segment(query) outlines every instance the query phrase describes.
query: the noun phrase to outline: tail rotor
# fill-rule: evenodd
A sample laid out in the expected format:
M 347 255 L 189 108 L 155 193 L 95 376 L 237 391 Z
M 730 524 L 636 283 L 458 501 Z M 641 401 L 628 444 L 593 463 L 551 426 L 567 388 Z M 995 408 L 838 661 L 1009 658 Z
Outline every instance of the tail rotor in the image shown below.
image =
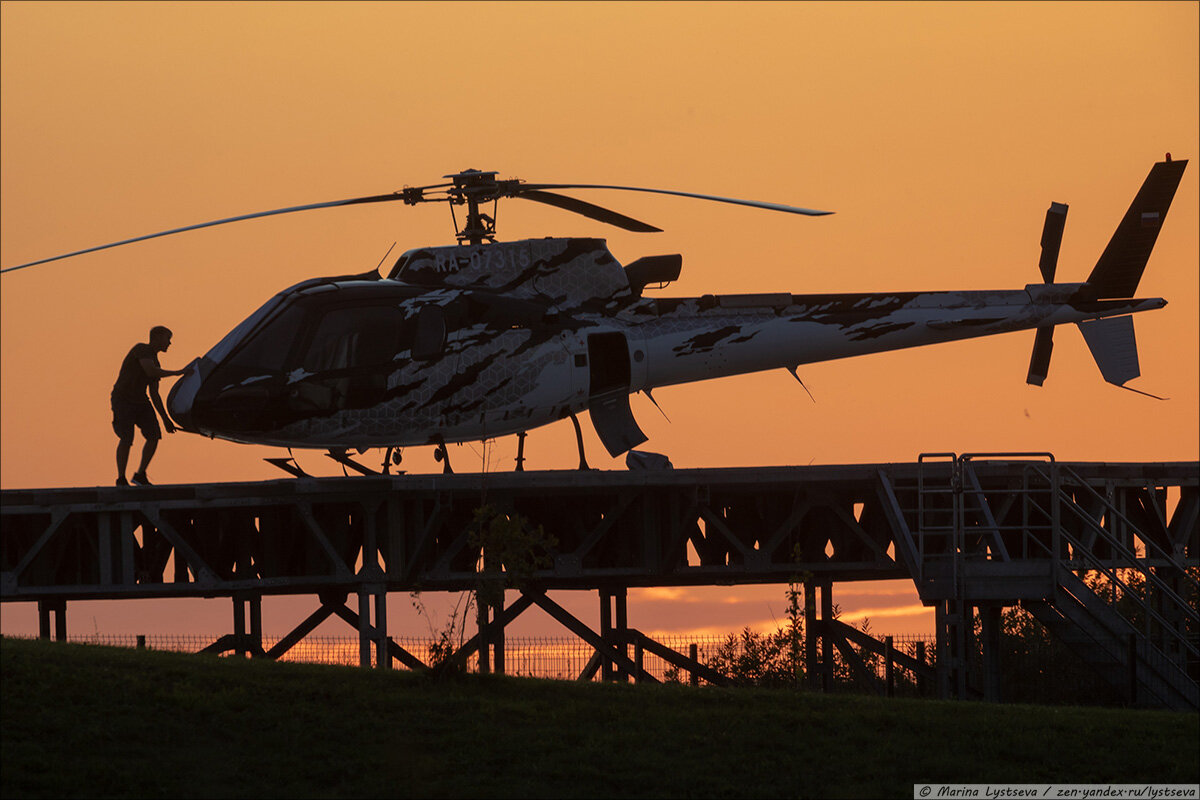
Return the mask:
M 1065 225 L 1068 208 L 1067 204 L 1052 202 L 1046 214 L 1041 240 L 1041 254 L 1039 260 L 1039 269 L 1046 284 L 1053 284 Z M 1047 325 L 1037 329 L 1027 377 L 1027 384 L 1042 386 L 1046 378 L 1053 346 L 1053 325 Z

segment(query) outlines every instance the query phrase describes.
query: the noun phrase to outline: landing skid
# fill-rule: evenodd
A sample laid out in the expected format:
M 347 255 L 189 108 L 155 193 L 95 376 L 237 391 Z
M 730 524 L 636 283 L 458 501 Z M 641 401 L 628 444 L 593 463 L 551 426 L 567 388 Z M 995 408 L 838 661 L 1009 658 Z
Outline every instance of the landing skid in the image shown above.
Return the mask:
M 264 458 L 263 460 L 297 478 L 304 477 L 310 477 L 295 461 L 293 457 L 276 457 L 272 458 Z
M 391 474 L 391 466 L 401 464 L 401 449 L 397 447 L 387 447 L 380 470 L 373 469 L 357 461 L 343 448 L 331 448 L 325 453 L 326 457 L 364 476 L 385 476 Z M 289 449 L 289 457 L 269 457 L 262 460 L 297 478 L 313 477 L 303 470 Z M 581 426 L 576 414 L 569 414 L 574 427 L 579 457 L 578 471 L 591 471 L 586 458 Z M 448 448 L 444 440 L 439 438 L 435 444 L 435 460 L 443 464 L 443 474 L 454 474 L 449 459 Z M 518 445 L 515 472 L 524 472 L 525 452 L 525 441 L 528 434 L 523 431 L 518 433 Z M 399 470 L 394 474 L 404 474 L 404 470 Z
M 387 475 L 391 474 L 391 466 L 401 464 L 401 453 L 399 447 L 390 447 L 386 449 L 380 470 L 374 470 L 354 460 L 345 449 L 329 449 L 325 455 L 329 458 L 363 475 L 372 476 Z M 289 448 L 289 458 L 280 457 L 264 458 L 263 460 L 297 478 L 306 477 L 312 477 L 301 468 Z M 404 470 L 399 470 L 396 474 L 403 474 Z
M 338 450 L 330 449 L 325 455 L 329 458 L 363 475 L 372 476 L 377 476 L 383 474 L 380 471 L 374 470 L 359 463 L 349 456 L 345 450 Z

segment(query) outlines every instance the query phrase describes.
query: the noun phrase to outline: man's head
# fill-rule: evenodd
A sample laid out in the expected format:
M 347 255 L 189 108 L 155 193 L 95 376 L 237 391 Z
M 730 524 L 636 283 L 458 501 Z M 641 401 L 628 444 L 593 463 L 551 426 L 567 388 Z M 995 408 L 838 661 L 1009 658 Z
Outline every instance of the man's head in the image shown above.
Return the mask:
M 169 348 L 173 334 L 171 330 L 162 325 L 153 327 L 150 331 L 149 343 L 158 352 L 164 352 Z

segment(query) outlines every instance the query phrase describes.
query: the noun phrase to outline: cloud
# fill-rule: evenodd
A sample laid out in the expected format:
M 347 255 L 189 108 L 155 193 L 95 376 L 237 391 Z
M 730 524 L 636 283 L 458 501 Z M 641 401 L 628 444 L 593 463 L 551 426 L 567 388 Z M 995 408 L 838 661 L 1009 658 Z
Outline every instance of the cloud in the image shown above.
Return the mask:
M 629 597 L 631 602 L 644 601 L 698 602 L 702 602 L 703 598 L 697 597 L 688 587 L 652 587 L 648 588 L 630 590 Z
M 877 618 L 919 616 L 932 615 L 935 609 L 919 604 L 913 604 L 903 606 L 860 609 L 856 611 L 843 613 L 839 618 L 842 622 L 851 623 L 867 618 L 875 619 Z

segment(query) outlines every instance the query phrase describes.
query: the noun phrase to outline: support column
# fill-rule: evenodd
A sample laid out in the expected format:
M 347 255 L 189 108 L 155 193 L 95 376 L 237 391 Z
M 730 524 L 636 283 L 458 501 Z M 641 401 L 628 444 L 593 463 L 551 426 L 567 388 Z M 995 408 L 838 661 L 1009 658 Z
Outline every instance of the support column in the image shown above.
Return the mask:
M 620 587 L 613 592 L 615 608 L 615 635 L 619 641 L 621 651 L 628 657 L 628 653 L 627 587 Z M 625 669 L 619 665 L 614 665 L 614 680 L 625 682 L 631 677 Z
M 1001 613 L 1003 609 L 999 606 L 992 605 L 980 607 L 982 630 L 983 680 L 983 692 L 985 702 L 996 703 L 1001 702 L 1001 669 L 1000 660 L 1001 638 Z
M 386 587 L 381 584 L 366 584 L 359 587 L 358 595 L 358 618 L 360 653 L 360 666 L 368 668 L 372 666 L 372 645 L 375 648 L 379 666 L 387 669 L 390 665 L 390 657 L 387 638 L 386 621 Z M 372 603 L 376 609 L 372 620 Z
M 257 656 L 263 653 L 262 641 L 261 594 L 254 592 L 236 592 L 232 595 L 234 619 L 234 652 L 238 657 Z
M 954 678 L 954 669 L 950 663 L 953 659 L 953 650 L 949 640 L 953 638 L 949 618 L 949 601 L 939 600 L 934 610 L 934 631 L 937 638 L 935 645 L 937 652 L 937 699 L 944 700 L 950 699 L 950 688 L 953 684 Z
M 371 650 L 374 645 L 374 664 L 381 669 L 390 669 L 392 656 L 387 634 L 387 575 L 382 565 L 384 561 L 380 546 L 381 540 L 387 540 L 390 505 L 386 501 L 371 505 L 364 505 L 364 535 L 362 553 L 362 566 L 358 572 L 359 592 L 360 665 L 366 667 L 372 666 Z M 372 604 L 374 608 L 373 618 L 370 612 Z
M 964 601 L 958 604 L 961 611 L 959 618 L 958 653 L 958 677 L 956 682 L 957 698 L 964 700 L 970 699 L 971 680 L 973 669 L 974 655 L 977 651 L 977 644 L 974 632 L 974 623 L 975 607 Z
M 942 600 L 937 603 L 936 614 L 938 699 L 967 699 L 968 644 L 972 641 L 968 631 L 972 624 L 971 606 L 960 600 Z
M 618 587 L 614 589 L 600 589 L 600 635 L 604 643 L 609 647 L 615 647 L 628 658 L 629 634 L 627 612 L 627 587 Z M 601 675 L 603 681 L 627 681 L 630 677 L 630 671 L 603 654 L 601 658 Z
M 602 642 L 605 646 L 612 646 L 612 593 L 606 589 L 600 589 L 600 635 Z M 601 654 L 601 679 L 606 682 L 614 679 L 614 666 L 606 654 Z
M 491 631 L 489 619 L 490 604 L 482 601 L 476 592 L 476 619 L 478 635 L 477 661 L 479 674 L 486 674 L 490 673 Z
M 926 697 L 928 691 L 927 680 L 923 672 L 918 672 L 915 677 L 917 692 L 919 697 Z M 924 641 L 917 641 L 915 647 L 915 659 L 923 665 L 927 664 L 926 657 L 926 650 Z
M 502 590 L 498 603 L 493 604 L 481 601 L 476 593 L 476 618 L 478 635 L 477 660 L 479 672 L 483 675 L 493 671 L 497 674 L 505 674 L 505 625 L 503 620 L 505 595 Z
M 52 598 L 38 601 L 39 631 L 39 638 L 46 639 L 51 639 L 51 616 L 54 615 L 54 641 L 66 641 L 67 637 L 66 630 L 66 601 L 62 599 Z
M 833 643 L 830 634 L 830 623 L 833 617 L 832 584 L 832 579 L 825 579 L 820 586 L 821 592 L 821 618 L 820 627 L 822 658 L 822 690 L 827 693 L 833 692 L 834 667 L 833 660 Z
M 376 665 L 381 669 L 390 669 L 392 660 L 387 633 L 387 594 L 385 589 L 374 592 L 375 624 L 375 633 L 374 640 Z
M 886 695 L 889 699 L 895 696 L 895 684 L 894 661 L 895 652 L 893 636 L 886 636 L 884 640 L 885 644 L 885 683 Z
M 505 596 L 502 592 L 499 603 L 492 607 L 490 626 L 492 630 L 493 661 L 494 671 L 498 674 L 505 674 L 505 626 L 501 618 L 504 610 Z
M 937 690 L 937 699 L 946 700 L 951 696 L 950 689 L 952 681 L 951 654 L 951 634 L 948 617 L 947 601 L 939 600 L 935 607 L 935 635 Z
M 805 662 L 808 686 L 812 689 L 816 689 L 819 685 L 819 680 L 817 640 L 818 633 L 816 589 L 811 580 L 804 583 L 804 619 L 805 641 Z

